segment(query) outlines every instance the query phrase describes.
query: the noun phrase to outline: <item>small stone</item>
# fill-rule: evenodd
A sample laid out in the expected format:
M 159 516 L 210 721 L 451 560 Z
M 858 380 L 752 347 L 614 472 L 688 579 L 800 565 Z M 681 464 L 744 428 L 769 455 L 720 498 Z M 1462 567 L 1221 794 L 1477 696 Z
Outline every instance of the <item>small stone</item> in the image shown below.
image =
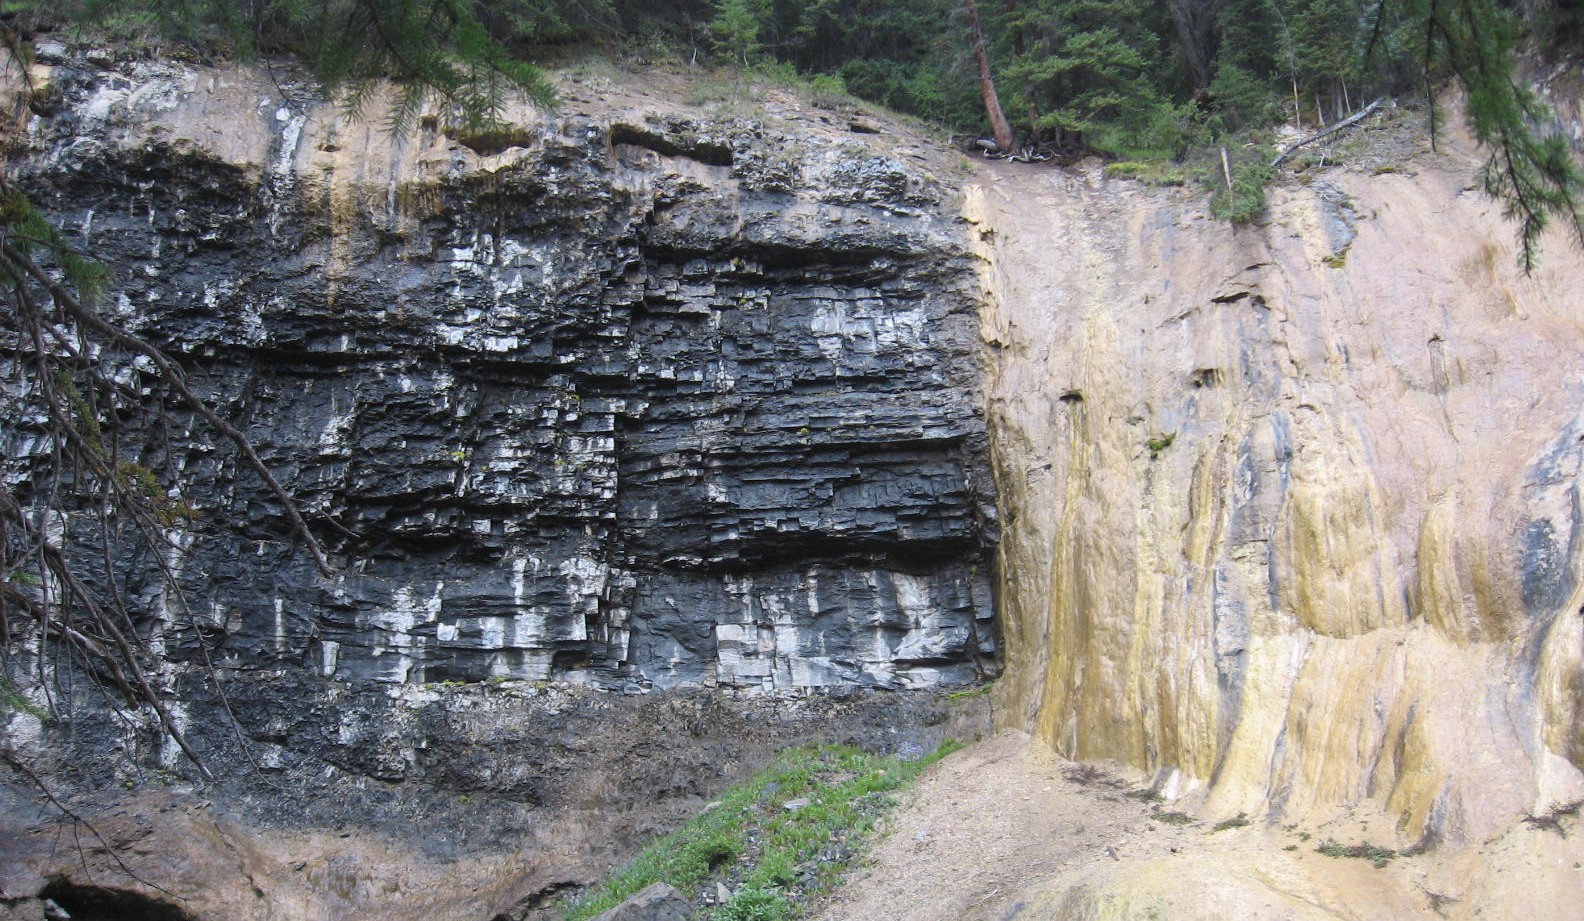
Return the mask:
M 53 64 L 62 62 L 66 59 L 67 53 L 66 45 L 57 41 L 39 41 L 34 46 L 34 56 L 36 61 Z
M 596 916 L 592 921 L 688 921 L 694 916 L 691 904 L 681 892 L 665 883 L 656 883 L 637 893 L 618 905 Z

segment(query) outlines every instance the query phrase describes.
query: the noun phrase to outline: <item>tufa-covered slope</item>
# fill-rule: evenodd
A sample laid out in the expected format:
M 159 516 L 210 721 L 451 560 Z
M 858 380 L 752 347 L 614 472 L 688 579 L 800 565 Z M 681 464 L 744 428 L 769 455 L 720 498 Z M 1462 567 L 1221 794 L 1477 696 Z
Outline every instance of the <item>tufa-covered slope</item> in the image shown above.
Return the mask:
M 1207 219 L 1200 194 L 1105 179 L 1096 168 L 1066 173 L 993 168 L 970 197 L 969 212 L 979 223 L 992 305 L 985 332 L 998 351 L 990 412 L 1005 530 L 1000 550 L 1007 657 L 1006 715 L 1074 759 L 1114 759 L 1153 772 L 1165 796 L 1203 803 L 1208 816 L 1258 815 L 1271 824 L 1326 821 L 1357 805 L 1387 813 L 1401 842 L 1480 843 L 1522 814 L 1584 797 L 1584 724 L 1580 720 L 1579 464 L 1584 458 L 1584 259 L 1560 237 L 1533 278 L 1516 272 L 1510 231 L 1489 201 L 1470 190 L 1467 158 L 1389 152 L 1411 135 L 1374 122 L 1350 154 L 1355 168 L 1318 170 L 1280 188 L 1260 225 L 1238 229 Z

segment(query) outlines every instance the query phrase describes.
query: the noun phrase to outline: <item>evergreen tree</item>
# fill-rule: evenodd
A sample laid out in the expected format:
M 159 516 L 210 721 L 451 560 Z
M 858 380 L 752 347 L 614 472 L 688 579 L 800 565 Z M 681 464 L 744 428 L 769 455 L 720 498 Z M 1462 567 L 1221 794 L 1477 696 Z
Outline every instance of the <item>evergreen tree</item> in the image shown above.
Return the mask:
M 1175 25 L 1180 60 L 1195 92 L 1200 94 L 1209 88 L 1221 42 L 1221 23 L 1224 0 L 1167 0 L 1167 6 Z
M 769 12 L 760 0 L 718 0 L 714 17 L 709 21 L 709 30 L 716 52 L 737 60 L 745 66 L 761 51 L 760 37 L 761 25 Z
M 1027 113 L 1031 128 L 1041 137 L 1065 146 L 1081 146 L 1096 130 L 1125 126 L 1138 129 L 1152 121 L 1166 103 L 1161 93 L 1162 41 L 1150 23 L 1151 4 L 1134 0 L 1026 0 L 1002 21 L 1003 29 L 1018 36 L 1007 72 L 1007 84 L 1016 89 L 1014 110 Z
M 1563 220 L 1580 247 L 1584 247 L 1584 217 L 1579 204 L 1584 182 L 1573 151 L 1563 135 L 1540 127 L 1553 124 L 1552 113 L 1516 75 L 1513 48 L 1521 30 L 1513 16 L 1487 0 L 1427 0 L 1423 13 L 1426 33 L 1425 68 L 1429 74 L 1441 63 L 1457 77 L 1467 92 L 1467 121 L 1475 137 L 1489 152 L 1480 174 L 1483 190 L 1503 204 L 1505 214 L 1519 224 L 1520 264 L 1527 273 L 1535 266 L 1541 235 L 1553 220 Z

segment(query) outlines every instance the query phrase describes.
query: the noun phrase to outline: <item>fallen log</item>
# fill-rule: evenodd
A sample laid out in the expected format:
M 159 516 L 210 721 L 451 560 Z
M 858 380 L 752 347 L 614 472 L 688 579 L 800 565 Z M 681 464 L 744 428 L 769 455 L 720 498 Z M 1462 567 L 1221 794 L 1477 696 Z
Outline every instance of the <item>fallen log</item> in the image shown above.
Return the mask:
M 1288 147 L 1272 161 L 1271 168 L 1276 168 L 1298 149 L 1357 123 L 1375 111 L 1383 101 L 1384 97 L 1376 99 L 1363 109 L 1351 116 L 1338 122 L 1323 130 L 1298 141 Z

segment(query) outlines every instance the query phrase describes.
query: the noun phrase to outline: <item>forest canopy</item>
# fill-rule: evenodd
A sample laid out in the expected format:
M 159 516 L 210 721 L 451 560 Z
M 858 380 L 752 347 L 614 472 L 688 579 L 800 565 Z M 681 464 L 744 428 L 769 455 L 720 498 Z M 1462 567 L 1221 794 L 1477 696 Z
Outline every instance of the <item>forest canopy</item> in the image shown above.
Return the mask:
M 472 117 L 490 117 L 509 88 L 548 102 L 554 91 L 531 62 L 583 46 L 641 57 L 661 52 L 698 60 L 787 68 L 864 99 L 971 134 L 992 128 L 984 103 L 974 37 L 976 26 L 1002 105 L 1020 142 L 1080 145 L 1116 152 L 1179 153 L 1184 146 L 1240 129 L 1285 120 L 1312 127 L 1335 121 L 1380 93 L 1423 94 L 1427 83 L 1509 66 L 1515 44 L 1563 55 L 1584 46 L 1584 0 L 853 0 L 90 0 L 10 0 L 7 17 L 95 28 L 110 36 L 158 32 L 238 55 L 294 53 L 329 87 L 356 95 L 375 76 L 394 76 L 466 103 Z

